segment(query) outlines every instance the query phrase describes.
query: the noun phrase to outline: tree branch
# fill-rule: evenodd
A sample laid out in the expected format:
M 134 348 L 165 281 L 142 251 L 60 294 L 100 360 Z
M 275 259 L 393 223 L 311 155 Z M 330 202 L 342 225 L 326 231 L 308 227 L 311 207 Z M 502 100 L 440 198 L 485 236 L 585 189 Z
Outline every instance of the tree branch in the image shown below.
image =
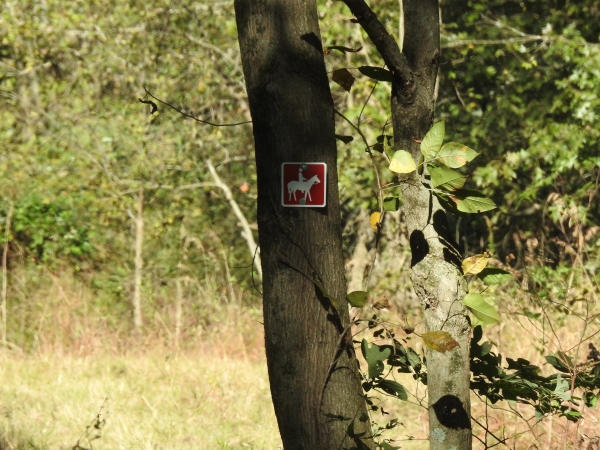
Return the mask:
M 207 159 L 206 164 L 216 185 L 223 191 L 234 213 L 238 219 L 242 231 L 241 235 L 246 240 L 250 253 L 252 256 L 256 271 L 262 280 L 262 268 L 259 249 L 257 252 L 258 246 L 255 241 L 247 220 L 236 202 L 228 185 L 223 182 L 219 176 L 209 158 Z
M 404 90 L 413 90 L 414 82 L 413 75 L 405 56 L 401 53 L 397 43 L 394 39 L 387 31 L 376 15 L 365 2 L 364 0 L 342 0 L 350 10 L 369 37 L 384 60 L 385 64 L 393 75 L 400 88 Z
M 252 123 L 252 121 L 246 121 L 234 123 L 221 124 L 208 121 L 200 119 L 192 115 L 186 113 L 174 106 L 156 97 L 145 87 L 144 88 L 146 94 L 158 102 L 174 110 L 185 117 L 192 119 L 197 122 L 208 125 L 216 127 L 229 127 Z

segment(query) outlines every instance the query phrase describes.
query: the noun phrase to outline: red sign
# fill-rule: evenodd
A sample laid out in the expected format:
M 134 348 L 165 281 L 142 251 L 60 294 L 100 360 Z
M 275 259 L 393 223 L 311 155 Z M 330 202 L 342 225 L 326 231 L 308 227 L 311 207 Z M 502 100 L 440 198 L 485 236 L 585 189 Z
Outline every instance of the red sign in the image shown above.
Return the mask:
M 327 169 L 325 163 L 282 163 L 282 205 L 288 207 L 322 207 L 326 205 L 326 175 Z

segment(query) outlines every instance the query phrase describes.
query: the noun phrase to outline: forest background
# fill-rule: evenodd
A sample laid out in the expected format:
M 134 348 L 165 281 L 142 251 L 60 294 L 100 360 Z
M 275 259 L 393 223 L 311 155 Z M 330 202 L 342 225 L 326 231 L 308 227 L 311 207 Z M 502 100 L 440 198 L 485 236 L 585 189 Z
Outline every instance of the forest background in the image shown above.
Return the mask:
M 232 2 L 108 1 L 81 2 L 6 0 L 0 15 L 0 231 L 3 238 L 3 308 L 0 404 L 0 448 L 63 448 L 92 437 L 85 427 L 99 424 L 98 448 L 276 448 L 279 442 L 269 397 L 262 344 L 260 281 L 247 240 L 230 198 L 236 203 L 254 231 L 256 190 L 251 124 L 217 127 L 189 119 L 160 103 L 152 115 L 145 90 L 190 115 L 217 125 L 250 121 L 242 75 Z M 485 331 L 498 352 L 544 365 L 543 355 L 565 350 L 580 364 L 595 362 L 589 344 L 597 345 L 598 266 L 600 259 L 598 184 L 600 173 L 600 44 L 599 1 L 446 1 L 442 6 L 442 51 L 435 119 L 445 120 L 447 140 L 465 143 L 481 153 L 468 183 L 493 199 L 500 208 L 487 214 L 458 218 L 453 225 L 464 256 L 490 250 L 496 263 L 513 273 L 514 280 L 488 290 L 504 322 Z M 421 310 L 410 284 L 410 251 L 400 212 L 387 214 L 379 240 L 368 223 L 369 213 L 376 210 L 379 187 L 371 159 L 354 129 L 338 117 L 337 134 L 355 137 L 350 143 L 338 142 L 340 185 L 349 290 L 368 289 L 372 302 L 387 298 L 385 313 L 400 332 L 419 327 Z M 358 66 L 384 66 L 371 44 L 341 2 L 318 3 L 328 71 L 347 67 L 357 78 L 350 92 L 331 81 L 336 108 L 359 127 L 372 146 L 380 135 L 390 134 L 389 87 L 360 74 Z M 551 448 L 558 442 L 582 448 L 599 440 L 584 421 L 577 425 L 550 417 L 540 421 L 524 408 L 513 424 L 510 405 L 490 413 L 484 404 L 490 430 L 514 428 L 511 444 L 518 448 L 533 437 Z M 412 402 L 389 406 L 405 426 L 392 430 L 405 448 L 426 448 L 418 391 Z M 399 4 L 385 1 L 372 6 L 389 30 L 399 30 Z M 395 181 L 383 157 L 374 159 L 383 184 Z M 133 298 L 140 299 L 139 323 L 134 322 Z M 595 412 L 589 412 L 588 426 L 593 430 Z M 136 239 L 143 252 L 136 258 Z M 335 45 L 358 51 L 338 51 Z

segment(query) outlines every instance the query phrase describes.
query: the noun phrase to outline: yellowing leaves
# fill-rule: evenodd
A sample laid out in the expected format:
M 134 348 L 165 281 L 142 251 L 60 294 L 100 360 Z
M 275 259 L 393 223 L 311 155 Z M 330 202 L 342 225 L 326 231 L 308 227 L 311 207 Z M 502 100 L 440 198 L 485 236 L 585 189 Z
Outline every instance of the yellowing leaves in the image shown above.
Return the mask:
M 421 336 L 425 345 L 435 351 L 442 353 L 453 350 L 455 348 L 460 346 L 459 344 L 452 336 L 449 332 L 441 330 L 437 330 L 435 331 L 427 332 Z
M 484 253 L 472 256 L 467 258 L 463 260 L 462 264 L 462 268 L 464 275 L 475 275 L 481 272 L 487 266 L 489 259 L 491 255 L 489 251 L 485 251 Z
M 374 231 L 379 232 L 381 213 L 379 212 L 373 212 L 370 217 L 370 224 Z
M 411 154 L 404 150 L 398 150 L 393 155 L 390 163 L 389 170 L 393 172 L 403 174 L 410 173 L 416 170 L 416 164 Z

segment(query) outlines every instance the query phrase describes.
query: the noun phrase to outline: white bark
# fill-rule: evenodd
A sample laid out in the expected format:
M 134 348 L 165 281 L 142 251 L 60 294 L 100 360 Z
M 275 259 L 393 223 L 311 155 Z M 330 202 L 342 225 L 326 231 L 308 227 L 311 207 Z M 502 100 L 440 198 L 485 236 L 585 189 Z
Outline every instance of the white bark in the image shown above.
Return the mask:
M 253 259 L 255 268 L 258 275 L 262 280 L 262 269 L 259 249 L 254 239 L 252 232 L 246 219 L 234 198 L 230 189 L 220 178 L 209 158 L 206 161 L 207 166 L 216 185 L 218 187 L 224 192 L 225 196 L 238 220 L 242 231 L 241 235 L 245 239 Z

